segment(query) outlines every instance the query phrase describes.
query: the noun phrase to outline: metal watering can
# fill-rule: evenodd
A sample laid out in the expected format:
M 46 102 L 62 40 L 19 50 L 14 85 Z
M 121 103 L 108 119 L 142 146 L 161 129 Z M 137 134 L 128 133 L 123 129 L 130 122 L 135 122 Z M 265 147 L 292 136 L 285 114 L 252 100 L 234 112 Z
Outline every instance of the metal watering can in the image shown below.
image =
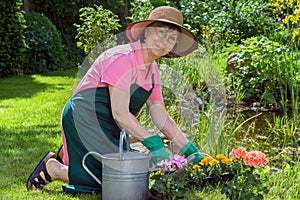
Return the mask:
M 122 129 L 119 142 L 119 153 L 114 153 L 106 154 L 102 155 L 96 152 L 91 151 L 86 154 L 85 155 L 82 160 L 82 165 L 85 170 L 102 186 L 102 200 L 143 200 L 148 198 L 148 189 L 149 167 L 149 163 L 150 157 L 146 154 L 131 152 L 129 152 L 129 143 L 127 143 L 127 152 L 123 153 L 123 141 L 126 136 L 126 132 Z M 88 155 L 99 157 L 102 163 L 102 182 L 91 172 L 85 164 L 85 161 Z

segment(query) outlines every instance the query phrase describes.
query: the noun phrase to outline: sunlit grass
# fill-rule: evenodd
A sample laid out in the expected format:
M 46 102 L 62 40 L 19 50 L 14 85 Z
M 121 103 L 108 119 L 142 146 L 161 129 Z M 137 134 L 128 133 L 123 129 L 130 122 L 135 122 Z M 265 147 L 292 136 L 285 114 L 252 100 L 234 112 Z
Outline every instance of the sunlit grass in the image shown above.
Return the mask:
M 300 165 L 299 158 L 295 165 L 291 166 L 285 163 L 283 163 L 283 169 L 281 172 L 273 173 L 269 178 L 270 191 L 268 195 L 266 195 L 265 199 L 274 199 L 278 200 L 282 199 L 287 200 L 295 200 L 300 198 Z

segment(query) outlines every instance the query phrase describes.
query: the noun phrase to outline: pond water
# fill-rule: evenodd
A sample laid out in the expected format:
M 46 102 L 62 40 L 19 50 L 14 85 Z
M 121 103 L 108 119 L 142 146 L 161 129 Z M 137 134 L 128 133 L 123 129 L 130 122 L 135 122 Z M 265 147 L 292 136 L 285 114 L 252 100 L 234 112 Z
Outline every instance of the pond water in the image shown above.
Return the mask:
M 268 156 L 271 165 L 275 166 L 279 166 L 282 162 L 286 162 L 291 163 L 297 159 L 300 154 L 300 133 L 297 127 L 297 122 L 293 122 L 290 120 L 286 120 L 282 114 L 277 112 L 267 111 L 262 112 L 249 110 L 246 110 L 241 112 L 228 114 L 231 119 L 235 119 L 238 121 L 237 124 L 244 123 L 236 132 L 234 135 L 234 140 L 233 145 L 237 145 L 242 146 L 250 150 L 256 149 L 264 152 Z M 246 122 L 245 121 L 253 116 L 257 116 Z

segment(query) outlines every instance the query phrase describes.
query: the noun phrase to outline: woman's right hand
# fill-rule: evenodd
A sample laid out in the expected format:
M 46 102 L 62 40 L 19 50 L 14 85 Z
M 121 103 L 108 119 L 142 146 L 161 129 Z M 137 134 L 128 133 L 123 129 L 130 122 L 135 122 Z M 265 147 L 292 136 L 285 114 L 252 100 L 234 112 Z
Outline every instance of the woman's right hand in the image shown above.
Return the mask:
M 193 159 L 193 163 L 195 164 L 200 162 L 204 157 L 197 148 L 193 142 L 189 141 L 188 143 L 183 146 L 180 150 L 180 152 L 184 154 L 186 158 L 187 157 L 193 156 L 194 157 Z

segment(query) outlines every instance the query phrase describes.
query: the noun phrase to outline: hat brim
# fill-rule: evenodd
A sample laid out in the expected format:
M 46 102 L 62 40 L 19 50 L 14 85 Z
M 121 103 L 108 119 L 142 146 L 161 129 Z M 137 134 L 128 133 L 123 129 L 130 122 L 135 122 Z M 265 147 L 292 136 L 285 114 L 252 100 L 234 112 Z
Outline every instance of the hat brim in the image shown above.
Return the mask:
M 156 20 L 144 20 L 132 23 L 127 26 L 126 30 L 126 34 L 129 40 L 132 42 L 140 39 L 143 33 L 144 29 L 152 23 L 155 22 L 159 22 L 168 23 L 177 26 L 181 31 L 180 36 L 177 42 L 175 47 L 170 54 L 169 54 L 163 57 L 167 57 L 171 58 L 184 56 L 190 53 L 196 49 L 197 49 L 198 43 L 197 39 L 194 35 L 194 34 L 179 24 L 175 23 L 172 21 L 162 19 L 158 19 Z

